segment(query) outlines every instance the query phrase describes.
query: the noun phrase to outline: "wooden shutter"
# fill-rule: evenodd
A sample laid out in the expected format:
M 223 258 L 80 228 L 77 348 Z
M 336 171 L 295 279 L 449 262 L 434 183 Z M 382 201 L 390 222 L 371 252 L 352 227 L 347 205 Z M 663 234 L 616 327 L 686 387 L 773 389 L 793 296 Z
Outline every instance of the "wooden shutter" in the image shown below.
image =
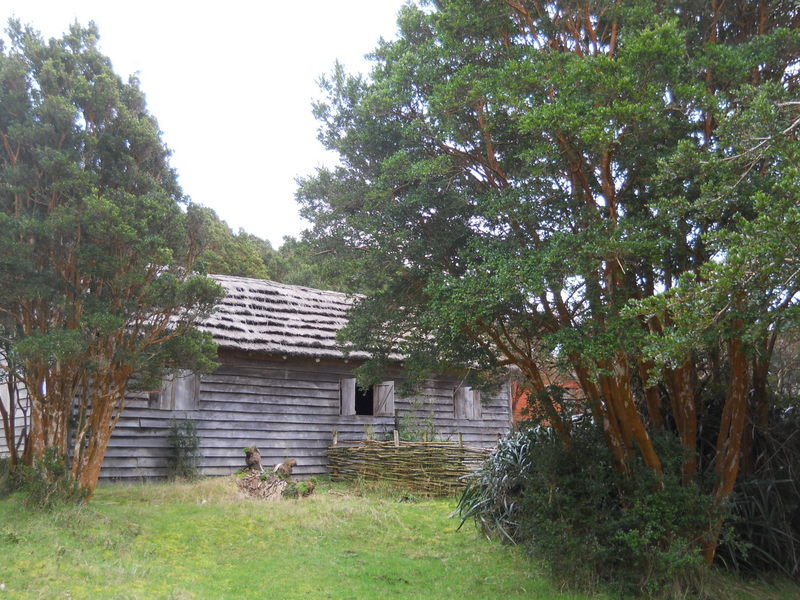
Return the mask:
M 164 410 L 174 410 L 174 379 L 171 377 L 165 377 L 162 381 L 162 386 L 158 398 L 158 408 Z
M 472 418 L 475 420 L 482 420 L 482 415 L 481 394 L 479 390 L 472 390 L 471 396 L 472 402 Z
M 373 394 L 374 402 L 374 415 L 395 415 L 394 396 L 394 381 L 387 381 L 375 385 Z
M 469 400 L 471 396 L 471 388 L 463 386 L 460 386 L 454 390 L 454 415 L 456 419 L 468 419 L 472 418 L 472 410 L 471 403 Z
M 189 371 L 185 371 L 175 376 L 172 382 L 173 406 L 174 410 L 194 410 L 198 408 L 199 385 L 199 377 L 195 374 Z
M 455 389 L 454 398 L 455 419 L 476 420 L 482 419 L 482 411 L 480 401 L 480 391 L 474 390 L 470 387 L 465 386 L 461 386 Z
M 340 415 L 355 415 L 355 402 L 356 378 L 344 378 L 340 380 Z

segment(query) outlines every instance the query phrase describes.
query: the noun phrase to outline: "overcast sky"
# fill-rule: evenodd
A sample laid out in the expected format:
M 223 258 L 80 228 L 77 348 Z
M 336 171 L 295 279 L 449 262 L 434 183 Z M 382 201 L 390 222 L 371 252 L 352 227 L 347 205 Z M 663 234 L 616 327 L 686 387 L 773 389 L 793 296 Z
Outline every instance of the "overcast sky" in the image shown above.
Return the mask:
M 174 0 L 123 2 L 108 0 L 10 0 L 0 3 L 4 22 L 12 15 L 40 30 L 46 37 L 60 36 L 73 21 L 98 23 L 101 48 L 124 78 L 137 71 L 152 114 L 158 119 L 185 192 L 196 202 L 213 208 L 235 231 L 242 228 L 279 246 L 284 235 L 297 235 L 303 227 L 294 199 L 295 177 L 311 173 L 317 165 L 335 163 L 335 158 L 326 154 L 316 138 L 316 123 L 311 115 L 311 100 L 320 97 L 316 81 L 339 60 L 350 71 L 369 71 L 369 63 L 362 58 L 375 47 L 379 38 L 392 39 L 396 34 L 396 16 L 403 0 L 306 0 L 298 3 L 273 0 L 231 0 L 227 2 L 180 1 Z

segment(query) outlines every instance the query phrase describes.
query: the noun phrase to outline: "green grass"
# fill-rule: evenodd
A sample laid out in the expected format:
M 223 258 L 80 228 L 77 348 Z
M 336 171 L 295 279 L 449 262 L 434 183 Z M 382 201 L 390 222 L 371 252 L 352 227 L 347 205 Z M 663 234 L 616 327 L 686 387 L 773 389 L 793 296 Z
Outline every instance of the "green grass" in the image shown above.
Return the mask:
M 369 489 L 322 484 L 311 498 L 264 503 L 240 497 L 232 477 L 191 483 L 101 487 L 89 506 L 63 508 L 51 513 L 29 512 L 15 496 L 0 500 L 0 582 L 6 586 L 0 598 L 183 599 L 393 599 L 538 599 L 581 600 L 610 597 L 562 593 L 536 573 L 535 565 L 518 549 L 481 538 L 471 526 L 456 531 L 457 521 L 448 517 L 455 505 L 452 500 L 399 501 L 403 493 L 393 488 Z M 798 598 L 798 588 L 736 582 L 727 577 L 711 583 L 717 589 L 728 589 L 728 598 Z
M 530 564 L 519 550 L 480 538 L 472 527 L 456 531 L 457 521 L 448 517 L 455 503 L 443 499 L 400 503 L 400 491 L 368 492 L 324 483 L 311 498 L 266 503 L 240 498 L 230 477 L 187 484 L 100 487 L 90 506 L 65 508 L 49 514 L 28 512 L 14 496 L 0 501 L 0 580 L 6 587 L 0 598 L 176 598 L 365 599 L 369 598 L 482 599 L 493 598 L 584 599 L 581 595 L 561 594 L 531 572 Z

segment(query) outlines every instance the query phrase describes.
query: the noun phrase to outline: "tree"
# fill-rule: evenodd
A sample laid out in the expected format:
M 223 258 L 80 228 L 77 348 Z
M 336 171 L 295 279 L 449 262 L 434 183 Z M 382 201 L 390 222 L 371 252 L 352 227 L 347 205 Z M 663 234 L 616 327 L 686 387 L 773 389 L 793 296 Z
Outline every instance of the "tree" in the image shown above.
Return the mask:
M 130 387 L 153 389 L 164 373 L 179 368 L 209 369 L 216 351 L 212 341 L 192 327 L 198 318 L 210 311 L 221 293 L 217 285 L 192 270 L 202 248 L 181 205 L 184 200 L 154 118 L 146 110 L 144 97 L 135 78 L 124 84 L 97 48 L 97 27 L 73 25 L 64 37 L 46 42 L 35 31 L 12 20 L 6 32 L 11 44 L 0 46 L 0 228 L 0 333 L 7 351 L 6 362 L 25 385 L 31 401 L 31 427 L 22 459 L 29 464 L 48 448 L 65 457 L 71 445 L 71 473 L 85 490 L 93 493 L 108 441 L 124 406 L 125 391 Z
M 197 228 L 205 232 L 204 250 L 199 259 L 199 264 L 209 273 L 268 279 L 289 284 L 336 290 L 341 284 L 334 273 L 324 274 L 312 250 L 307 244 L 289 236 L 285 237 L 279 249 L 275 250 L 269 241 L 241 229 L 236 233 L 209 208 L 193 204 L 188 207 L 189 219 L 194 222 Z
M 322 84 L 328 98 L 316 106 L 324 145 L 340 154 L 341 165 L 302 180 L 298 196 L 317 244 L 337 257 L 336 267 L 366 292 L 345 335 L 358 347 L 371 349 L 379 362 L 397 344 L 413 365 L 516 364 L 540 399 L 564 446 L 569 449 L 571 422 L 541 374 L 548 361 L 575 376 L 621 474 L 630 472 L 632 461 L 641 461 L 658 477 L 663 467 L 652 434 L 666 427 L 674 429 L 687 451 L 681 475 L 688 484 L 707 468 L 717 470 L 716 498 L 722 504 L 735 483 L 753 376 L 750 358 L 756 355 L 755 330 L 776 331 L 776 311 L 797 307 L 798 272 L 758 280 L 772 290 L 770 303 L 752 301 L 761 291 L 752 280 L 709 275 L 735 262 L 731 247 L 764 217 L 764 200 L 775 196 L 774 179 L 791 180 L 791 162 L 765 152 L 753 166 L 737 157 L 742 153 L 739 120 L 759 106 L 774 108 L 768 126 L 794 149 L 800 13 L 793 2 L 724 2 L 449 0 L 401 10 L 399 40 L 378 45 L 371 77 L 349 76 L 339 67 Z M 678 340 L 692 298 L 714 312 L 700 335 Z M 702 415 L 718 414 L 716 448 L 707 454 L 697 441 Z M 713 411 L 704 406 L 709 388 L 724 389 Z M 705 557 L 712 560 L 717 537 L 710 534 Z M 711 287 L 717 299 L 712 301 L 695 292 Z M 797 203 L 795 190 L 784 199 Z
M 270 273 L 270 279 L 292 285 L 306 286 L 321 289 L 340 290 L 344 284 L 335 270 L 324 269 L 322 265 L 326 257 L 318 254 L 308 243 L 296 239 L 290 236 L 285 236 L 279 249 L 275 251 L 269 248 L 261 253 Z
M 195 220 L 208 235 L 200 260 L 207 273 L 223 274 L 266 279 L 270 278 L 263 256 L 264 252 L 275 253 L 268 241 L 262 240 L 241 230 L 236 235 L 225 222 L 221 221 L 213 209 L 198 205 L 190 205 L 188 210 L 191 219 Z

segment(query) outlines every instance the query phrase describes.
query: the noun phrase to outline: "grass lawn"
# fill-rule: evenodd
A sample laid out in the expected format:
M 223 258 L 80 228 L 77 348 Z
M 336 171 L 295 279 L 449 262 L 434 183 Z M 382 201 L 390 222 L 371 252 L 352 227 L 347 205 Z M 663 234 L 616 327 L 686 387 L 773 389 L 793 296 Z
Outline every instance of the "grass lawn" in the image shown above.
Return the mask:
M 400 503 L 401 492 L 389 489 L 369 491 L 324 483 L 311 498 L 267 503 L 241 498 L 231 477 L 193 483 L 101 487 L 90 506 L 65 508 L 52 513 L 33 513 L 22 507 L 17 496 L 0 500 L 0 581 L 4 586 L 0 598 L 93 599 L 216 599 L 220 598 L 297 599 L 488 599 L 585 600 L 591 596 L 560 592 L 538 575 L 520 549 L 500 545 L 479 536 L 471 526 L 456 532 L 457 520 L 448 517 L 454 506 L 453 500 L 424 500 Z M 735 583 L 732 598 L 797 598 L 798 588 L 772 589 Z
M 456 532 L 457 521 L 448 517 L 454 506 L 453 500 L 421 500 L 417 502 L 397 502 L 401 492 L 361 492 L 357 489 L 323 483 L 311 498 L 267 503 L 239 498 L 233 479 L 225 478 L 190 484 L 162 484 L 100 487 L 89 506 L 62 509 L 52 514 L 28 512 L 14 496 L 0 501 L 0 583 L 6 584 L 0 598 L 128 598 L 214 599 L 218 598 L 313 599 L 423 598 L 428 599 L 583 599 L 587 596 L 561 594 L 531 572 L 530 564 L 519 550 L 480 538 L 471 526 Z

